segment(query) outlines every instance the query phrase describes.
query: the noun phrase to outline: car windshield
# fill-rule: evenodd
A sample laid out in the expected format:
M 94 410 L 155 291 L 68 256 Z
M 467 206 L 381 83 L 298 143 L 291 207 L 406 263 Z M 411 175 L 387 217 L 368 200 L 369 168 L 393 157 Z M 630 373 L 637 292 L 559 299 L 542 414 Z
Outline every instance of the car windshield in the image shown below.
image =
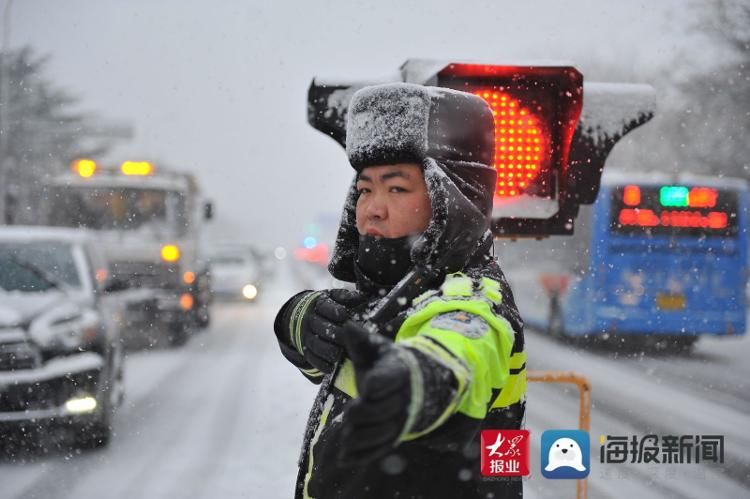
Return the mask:
M 120 188 L 112 187 L 83 187 L 58 189 L 51 203 L 50 220 L 52 225 L 68 227 L 83 227 L 96 230 L 143 231 L 160 235 L 180 235 L 185 229 L 184 198 L 179 192 L 157 189 Z
M 63 243 L 44 243 L 38 242 L 18 243 L 0 242 L 0 288 L 6 291 L 35 292 L 44 292 L 61 285 L 67 287 L 81 287 L 80 275 L 76 266 L 71 246 Z

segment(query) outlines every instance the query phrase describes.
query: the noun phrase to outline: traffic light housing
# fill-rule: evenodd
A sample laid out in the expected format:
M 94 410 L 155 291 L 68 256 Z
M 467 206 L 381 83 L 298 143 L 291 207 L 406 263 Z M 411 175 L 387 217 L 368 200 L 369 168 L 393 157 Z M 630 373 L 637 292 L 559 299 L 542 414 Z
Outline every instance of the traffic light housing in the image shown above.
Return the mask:
M 492 230 L 495 237 L 544 236 L 556 234 L 572 234 L 579 205 L 593 203 L 598 192 L 602 169 L 610 151 L 622 136 L 649 120 L 653 114 L 653 89 L 645 85 L 611 84 L 584 84 L 582 75 L 574 67 L 566 65 L 518 66 L 445 62 L 412 58 L 402 65 L 397 76 L 391 79 L 352 83 L 314 79 L 308 92 L 308 121 L 312 126 L 345 146 L 346 114 L 351 96 L 361 87 L 391 81 L 400 81 L 455 89 L 479 95 L 488 102 L 495 118 L 495 167 L 498 173 L 493 210 Z

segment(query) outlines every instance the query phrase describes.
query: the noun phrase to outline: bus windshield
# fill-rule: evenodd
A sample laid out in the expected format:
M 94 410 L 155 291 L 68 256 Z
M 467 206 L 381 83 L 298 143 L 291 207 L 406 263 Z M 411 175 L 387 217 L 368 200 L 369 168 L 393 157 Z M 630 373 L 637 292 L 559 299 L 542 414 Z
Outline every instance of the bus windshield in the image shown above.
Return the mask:
M 610 232 L 616 235 L 673 236 L 698 237 L 736 237 L 738 228 L 737 219 L 738 205 L 737 192 L 716 187 L 671 185 L 657 186 L 625 185 L 615 188 L 611 199 Z
M 181 235 L 185 230 L 184 198 L 179 192 L 166 190 L 113 187 L 66 187 L 58 189 L 52 197 L 50 220 L 53 225 L 71 227 L 83 227 L 96 230 L 133 231 L 143 231 L 161 235 Z

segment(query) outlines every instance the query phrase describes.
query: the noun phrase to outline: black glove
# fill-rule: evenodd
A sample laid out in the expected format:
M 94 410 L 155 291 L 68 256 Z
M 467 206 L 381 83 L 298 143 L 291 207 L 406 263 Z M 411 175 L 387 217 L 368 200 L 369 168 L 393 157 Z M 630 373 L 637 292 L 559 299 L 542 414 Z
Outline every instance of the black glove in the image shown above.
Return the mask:
M 283 353 L 296 367 L 303 368 L 311 366 L 325 374 L 331 372 L 342 354 L 341 343 L 341 330 L 344 324 L 352 315 L 352 309 L 364 302 L 364 297 L 359 293 L 343 289 L 336 289 L 328 291 L 307 291 L 296 295 L 283 306 L 276 318 L 274 328 Z
M 346 407 L 343 419 L 343 440 L 339 459 L 347 465 L 359 465 L 384 456 L 397 443 L 407 421 L 409 403 L 411 398 L 410 371 L 408 366 L 399 354 L 399 349 L 389 340 L 377 333 L 370 333 L 362 326 L 353 322 L 348 322 L 344 332 L 346 352 L 355 369 L 358 397 L 350 402 Z
M 370 332 L 358 323 L 349 320 L 343 330 L 345 350 L 355 369 L 358 396 L 346 406 L 343 418 L 342 441 L 339 459 L 343 465 L 350 466 L 362 465 L 384 456 L 396 446 L 406 434 L 425 429 L 438 420 L 457 396 L 457 380 L 450 369 L 431 357 L 413 348 L 394 343 L 377 332 Z

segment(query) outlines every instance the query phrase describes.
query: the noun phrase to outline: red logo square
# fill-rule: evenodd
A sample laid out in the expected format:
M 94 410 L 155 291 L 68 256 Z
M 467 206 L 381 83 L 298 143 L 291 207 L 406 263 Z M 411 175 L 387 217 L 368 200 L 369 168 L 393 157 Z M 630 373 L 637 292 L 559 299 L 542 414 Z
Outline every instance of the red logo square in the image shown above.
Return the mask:
M 483 430 L 480 435 L 481 455 L 481 476 L 525 476 L 529 474 L 529 430 Z

